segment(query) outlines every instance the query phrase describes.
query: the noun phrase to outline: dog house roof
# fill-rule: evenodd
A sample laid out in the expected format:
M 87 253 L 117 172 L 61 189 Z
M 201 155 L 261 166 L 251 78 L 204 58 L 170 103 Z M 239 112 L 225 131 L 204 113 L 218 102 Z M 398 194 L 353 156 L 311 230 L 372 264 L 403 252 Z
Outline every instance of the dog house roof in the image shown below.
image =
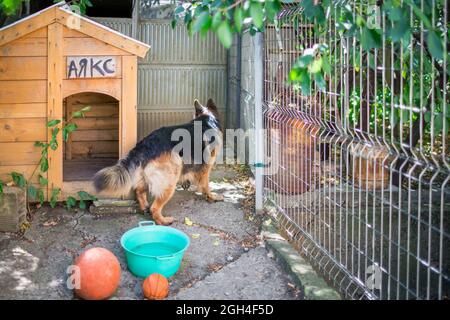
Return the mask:
M 48 25 L 56 22 L 67 26 L 71 25 L 75 17 L 77 25 L 76 31 L 80 32 L 123 50 L 131 54 L 144 58 L 150 46 L 118 32 L 87 18 L 72 12 L 66 2 L 62 1 L 14 23 L 0 29 L 0 46 L 2 46 Z

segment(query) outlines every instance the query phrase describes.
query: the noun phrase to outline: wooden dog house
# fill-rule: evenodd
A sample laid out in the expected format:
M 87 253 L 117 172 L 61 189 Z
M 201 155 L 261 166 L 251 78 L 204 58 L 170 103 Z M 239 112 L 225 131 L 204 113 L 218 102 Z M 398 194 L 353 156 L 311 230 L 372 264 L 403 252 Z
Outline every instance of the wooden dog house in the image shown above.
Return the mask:
M 74 120 L 78 127 L 67 143 L 63 143 L 62 134 L 58 135 L 58 147 L 55 151 L 49 150 L 49 171 L 43 175 L 48 179 L 46 198 L 53 188 L 62 188 L 62 199 L 79 190 L 92 191 L 90 180 L 96 171 L 123 156 L 135 145 L 137 138 L 137 57 L 145 57 L 149 46 L 72 12 L 64 3 L 59 3 L 6 27 L 0 29 L 0 179 L 4 182 L 11 180 L 10 172 L 15 171 L 24 174 L 26 178 L 33 176 L 32 183 L 37 183 L 37 174 L 33 175 L 41 156 L 41 149 L 35 146 L 35 141 L 49 141 L 51 137 L 50 129 L 45 126 L 48 121 L 54 119 L 64 119 L 74 111 L 88 105 L 92 107 L 85 118 Z

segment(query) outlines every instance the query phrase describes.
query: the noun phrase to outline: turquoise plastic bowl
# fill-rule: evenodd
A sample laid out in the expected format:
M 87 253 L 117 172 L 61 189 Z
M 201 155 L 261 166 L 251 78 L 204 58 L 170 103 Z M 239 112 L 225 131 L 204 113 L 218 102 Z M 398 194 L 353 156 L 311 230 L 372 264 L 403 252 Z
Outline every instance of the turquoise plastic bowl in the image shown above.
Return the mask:
M 177 272 L 180 266 L 185 250 L 188 248 L 190 241 L 188 236 L 182 232 L 174 228 L 155 225 L 154 221 L 141 221 L 137 227 L 130 230 L 123 234 L 120 242 L 124 250 L 129 270 L 137 277 L 145 278 L 154 273 L 158 273 L 163 275 L 168 278 Z

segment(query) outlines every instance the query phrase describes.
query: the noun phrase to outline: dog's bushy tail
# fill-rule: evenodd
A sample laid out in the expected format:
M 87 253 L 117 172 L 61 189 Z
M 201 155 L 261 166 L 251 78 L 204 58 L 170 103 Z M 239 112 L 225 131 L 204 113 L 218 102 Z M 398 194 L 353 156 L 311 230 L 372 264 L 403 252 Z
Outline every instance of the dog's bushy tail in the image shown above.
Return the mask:
M 97 192 L 100 193 L 100 192 L 114 196 L 125 196 L 129 194 L 131 190 L 132 186 L 132 181 L 131 174 L 126 166 L 120 161 L 116 165 L 104 168 L 96 173 L 93 180 L 94 186 Z

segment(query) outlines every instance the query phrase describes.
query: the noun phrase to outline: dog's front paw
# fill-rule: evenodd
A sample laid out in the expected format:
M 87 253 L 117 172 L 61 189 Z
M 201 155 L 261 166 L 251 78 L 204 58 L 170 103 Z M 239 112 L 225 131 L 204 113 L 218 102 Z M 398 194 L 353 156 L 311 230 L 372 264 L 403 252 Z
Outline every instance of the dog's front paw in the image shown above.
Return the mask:
M 206 199 L 210 202 L 217 202 L 222 201 L 224 200 L 224 196 L 223 195 L 219 195 L 210 193 L 211 194 L 206 195 Z

